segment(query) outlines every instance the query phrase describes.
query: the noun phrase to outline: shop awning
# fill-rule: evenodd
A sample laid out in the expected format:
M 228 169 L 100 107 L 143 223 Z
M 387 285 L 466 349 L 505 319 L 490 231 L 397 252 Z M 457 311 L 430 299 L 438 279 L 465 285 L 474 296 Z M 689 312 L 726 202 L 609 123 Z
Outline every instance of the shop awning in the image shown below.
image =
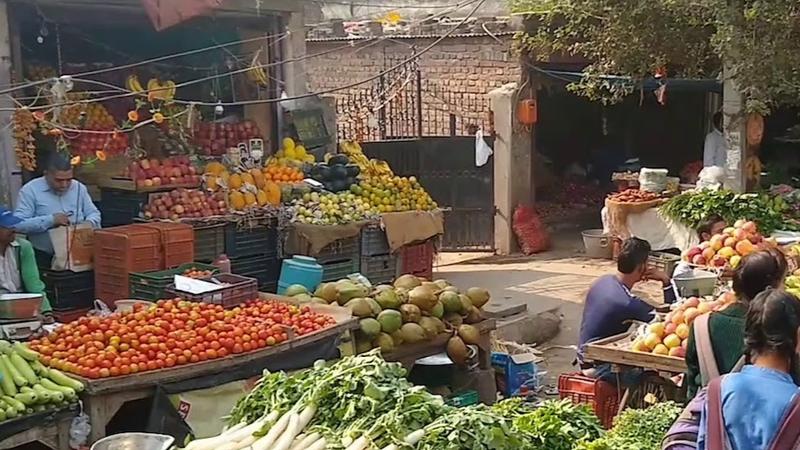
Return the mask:
M 691 79 L 669 78 L 663 81 L 658 80 L 651 78 L 638 82 L 629 77 L 608 75 L 601 76 L 601 78 L 606 81 L 624 84 L 636 84 L 638 88 L 649 90 L 655 90 L 665 83 L 668 90 L 673 91 L 708 92 L 722 93 L 722 81 L 717 79 Z M 585 74 L 582 72 L 568 71 L 545 69 L 537 66 L 529 66 L 533 70 L 556 79 L 569 83 L 581 81 Z
M 156 30 L 160 31 L 190 19 L 204 15 L 209 13 L 221 5 L 222 0 L 171 0 L 167 2 L 159 0 L 141 0 L 144 7 L 148 15 Z

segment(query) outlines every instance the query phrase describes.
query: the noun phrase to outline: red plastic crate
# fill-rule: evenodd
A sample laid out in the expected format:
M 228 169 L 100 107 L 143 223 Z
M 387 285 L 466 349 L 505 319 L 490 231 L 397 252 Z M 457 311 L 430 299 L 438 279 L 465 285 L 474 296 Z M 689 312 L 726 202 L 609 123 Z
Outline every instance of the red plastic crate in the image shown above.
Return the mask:
M 194 246 L 195 242 L 194 233 L 194 228 L 190 225 L 181 223 L 163 222 L 149 222 L 141 225 L 156 230 L 159 234 L 161 239 L 163 262 L 162 270 L 174 268 L 194 261 Z
M 620 403 L 620 393 L 617 387 L 610 383 L 585 376 L 579 373 L 572 373 L 559 375 L 558 385 L 559 397 L 562 399 L 568 398 L 574 403 L 591 405 L 595 413 L 603 426 L 607 429 L 612 427 L 614 418 L 618 411 Z
M 177 290 L 173 284 L 166 288 L 165 293 L 171 297 L 178 297 L 190 301 L 209 303 L 223 306 L 225 308 L 229 308 L 237 306 L 247 301 L 253 300 L 258 298 L 258 279 L 227 273 L 213 275 L 213 279 L 228 285 L 224 288 L 210 292 L 201 294 L 193 294 Z
M 423 243 L 402 247 L 398 252 L 399 259 L 398 266 L 398 275 L 408 274 L 412 274 L 416 276 L 425 278 L 431 280 L 433 271 L 434 249 L 433 241 L 428 241 Z

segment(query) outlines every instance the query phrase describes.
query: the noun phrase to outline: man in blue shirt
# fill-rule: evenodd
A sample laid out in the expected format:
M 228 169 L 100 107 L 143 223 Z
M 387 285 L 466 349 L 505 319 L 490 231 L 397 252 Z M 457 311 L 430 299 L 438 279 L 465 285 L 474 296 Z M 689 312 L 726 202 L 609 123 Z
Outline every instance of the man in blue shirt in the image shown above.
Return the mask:
M 583 369 L 588 369 L 592 366 L 583 363 L 583 347 L 588 343 L 623 333 L 629 329 L 631 321 L 649 322 L 653 318 L 652 314 L 654 307 L 632 294 L 631 290 L 639 281 L 652 280 L 661 281 L 664 288 L 664 298 L 666 303 L 673 303 L 676 298 L 670 279 L 664 272 L 648 269 L 647 261 L 651 250 L 650 244 L 643 239 L 631 238 L 624 241 L 617 262 L 618 274 L 602 276 L 594 282 L 589 291 L 584 305 L 579 338 L 579 360 Z M 610 367 L 598 367 L 588 375 L 606 378 L 610 373 Z
M 49 267 L 54 251 L 48 230 L 61 226 L 75 225 L 88 222 L 95 228 L 101 228 L 101 214 L 92 201 L 86 186 L 73 178 L 73 171 L 69 160 L 56 152 L 49 160 L 42 177 L 31 180 L 21 188 L 14 215 L 23 220 L 15 227 L 18 232 L 26 234 L 36 251 L 40 265 Z

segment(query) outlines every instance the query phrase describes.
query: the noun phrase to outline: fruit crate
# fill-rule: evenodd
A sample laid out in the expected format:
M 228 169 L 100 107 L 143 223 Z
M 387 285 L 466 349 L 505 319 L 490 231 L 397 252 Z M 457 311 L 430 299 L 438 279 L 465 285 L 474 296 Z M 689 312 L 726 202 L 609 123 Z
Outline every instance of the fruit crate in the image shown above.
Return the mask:
M 345 278 L 349 275 L 354 273 L 359 272 L 359 259 L 351 259 L 353 260 L 342 261 L 333 263 L 321 264 L 323 268 L 323 274 L 322 281 L 325 282 L 336 281 Z
M 600 380 L 588 377 L 578 373 L 572 373 L 559 375 L 558 384 L 559 397 L 562 399 L 566 398 L 577 404 L 586 404 L 591 405 L 596 415 L 607 430 L 613 425 L 613 420 L 618 411 L 620 403 L 620 394 L 617 388 L 613 384 Z
M 665 252 L 651 252 L 648 258 L 648 268 L 655 269 L 662 271 L 671 278 L 676 266 L 680 263 L 681 259 L 680 256 Z
M 362 229 L 361 238 L 361 254 L 364 256 L 372 256 L 385 255 L 391 253 L 389 245 L 385 231 L 378 226 L 368 226 Z
M 199 263 L 187 263 L 176 268 L 159 271 L 139 273 L 130 273 L 129 277 L 130 293 L 130 298 L 134 299 L 153 300 L 153 301 L 166 298 L 166 290 L 174 281 L 174 276 L 183 274 L 187 270 L 195 269 L 202 270 L 207 270 L 215 274 L 219 272 L 218 268 L 211 265 Z
M 216 259 L 219 255 L 226 253 L 226 234 L 228 223 L 197 223 L 193 225 L 194 233 L 194 258 L 196 261 L 211 262 Z
M 430 240 L 423 243 L 402 247 L 398 252 L 398 269 L 397 276 L 405 274 L 411 274 L 431 280 L 433 270 L 434 248 L 433 240 Z
M 194 231 L 191 225 L 181 223 L 165 222 L 148 222 L 141 225 L 153 229 L 158 232 L 161 238 L 163 263 L 162 268 L 166 269 L 178 267 L 180 265 L 193 262 L 195 257 L 194 252 L 195 240 Z
M 53 309 L 53 316 L 56 322 L 63 324 L 66 324 L 74 321 L 86 315 L 90 312 L 92 307 L 86 308 L 58 309 Z
M 396 278 L 397 268 L 397 256 L 390 254 L 385 255 L 367 256 L 362 256 L 360 262 L 360 273 L 368 279 L 374 284 L 378 284 L 391 282 Z
M 257 299 L 258 297 L 258 283 L 256 279 L 228 273 L 214 275 L 213 279 L 221 284 L 226 286 L 214 291 L 200 294 L 193 294 L 186 292 L 177 290 L 173 283 L 166 289 L 166 293 L 171 296 L 181 298 L 188 301 L 203 302 L 222 306 L 228 308 L 237 306 L 247 301 Z
M 105 228 L 131 224 L 138 217 L 143 206 L 147 204 L 149 197 L 149 193 L 140 193 L 108 188 L 100 188 L 100 208 L 102 219 L 102 226 Z
M 93 271 L 78 272 L 66 271 L 55 271 L 47 269 L 40 269 L 40 276 L 42 281 L 45 285 L 45 292 L 52 308 L 61 310 L 79 308 L 88 308 L 92 306 L 95 299 L 95 284 Z
M 226 227 L 225 232 L 225 254 L 230 258 L 238 258 L 242 257 L 264 255 L 277 256 L 278 236 L 278 230 L 274 221 L 270 220 L 267 224 L 260 224 L 250 227 L 244 227 L 233 225 Z
M 233 273 L 244 276 L 254 278 L 258 281 L 259 288 L 276 288 L 281 268 L 281 260 L 275 255 L 259 255 L 232 259 L 231 260 L 231 268 Z
M 322 249 L 319 254 L 315 256 L 318 262 L 323 265 L 331 263 L 350 261 L 354 260 L 357 262 L 360 255 L 360 251 L 359 244 L 360 236 L 357 235 L 352 237 L 338 240 L 329 244 Z
M 94 234 L 94 261 L 95 283 L 95 296 L 107 303 L 129 296 L 129 272 L 149 272 L 163 269 L 161 251 L 161 238 L 157 230 L 139 225 L 128 225 L 118 227 L 96 230 Z

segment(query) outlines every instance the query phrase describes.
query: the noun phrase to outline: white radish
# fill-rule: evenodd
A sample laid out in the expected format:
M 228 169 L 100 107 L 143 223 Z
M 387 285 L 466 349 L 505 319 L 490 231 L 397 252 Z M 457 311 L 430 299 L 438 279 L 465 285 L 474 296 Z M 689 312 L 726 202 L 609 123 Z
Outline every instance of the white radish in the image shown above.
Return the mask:
M 300 441 L 292 446 L 289 450 L 302 450 L 308 447 L 317 441 L 322 437 L 320 433 L 313 433 L 306 436 Z
M 278 414 L 277 412 L 273 412 L 257 420 L 252 424 L 240 428 L 234 431 L 209 438 L 192 441 L 184 450 L 216 450 L 220 445 L 232 442 L 237 442 L 260 430 L 266 424 L 275 420 Z
M 299 424 L 300 430 L 305 429 L 307 425 L 311 422 L 316 412 L 316 408 L 313 404 L 308 404 L 303 410 L 300 414 L 300 420 Z
M 390 444 L 382 449 L 383 450 L 399 450 L 398 446 L 394 444 Z
M 234 450 L 242 450 L 250 448 L 255 441 L 258 440 L 258 437 L 252 435 L 236 443 L 237 446 L 236 446 Z
M 307 447 L 301 450 L 325 450 L 326 448 L 327 443 L 325 439 L 321 438 Z
M 303 433 L 298 434 L 292 442 L 290 449 L 291 450 L 293 449 L 307 436 Z
M 404 438 L 404 442 L 409 445 L 412 446 L 416 445 L 425 435 L 425 429 L 421 429 L 413 432 L 409 434 Z
M 345 449 L 348 450 L 364 450 L 368 447 L 369 442 L 367 438 L 368 437 L 362 436 L 357 439 L 349 446 Z
M 241 422 L 229 427 L 225 427 L 220 434 L 221 435 L 225 435 L 236 431 L 246 426 L 248 422 Z
M 252 445 L 252 450 L 269 450 L 275 442 L 278 437 L 286 430 L 289 420 L 289 419 L 293 414 L 291 411 L 285 414 L 272 426 L 267 434 L 254 442 Z
M 289 422 L 284 432 L 272 447 L 270 447 L 270 450 L 289 450 L 290 447 L 294 439 L 302 430 L 299 426 L 300 422 L 300 415 L 295 413 L 291 415 Z
M 237 442 L 232 442 L 225 444 L 216 448 L 216 450 L 237 450 L 240 448 L 240 444 Z

